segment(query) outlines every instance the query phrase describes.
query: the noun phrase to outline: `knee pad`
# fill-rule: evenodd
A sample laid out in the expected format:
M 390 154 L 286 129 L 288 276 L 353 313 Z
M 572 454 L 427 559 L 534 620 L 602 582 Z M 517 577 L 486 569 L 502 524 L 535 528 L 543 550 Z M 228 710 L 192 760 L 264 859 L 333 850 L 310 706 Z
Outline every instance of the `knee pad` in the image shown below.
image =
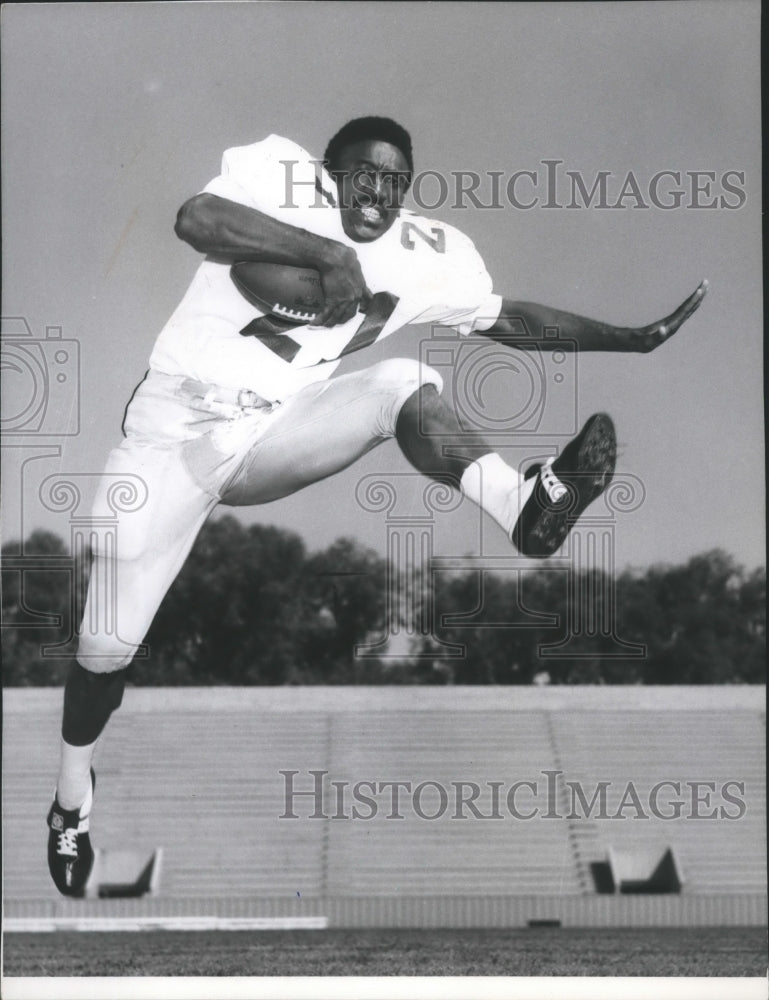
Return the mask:
M 78 648 L 78 657 L 87 664 L 86 671 L 94 675 L 108 675 L 128 667 L 139 647 L 122 641 L 115 636 L 86 635 L 80 634 Z
M 396 359 L 385 360 L 367 370 L 367 374 L 373 391 L 382 392 L 387 396 L 379 417 L 379 433 L 382 438 L 395 437 L 398 416 L 404 403 L 424 385 L 434 385 L 438 393 L 442 392 L 443 382 L 441 375 L 431 367 L 412 359 Z
M 368 375 L 376 386 L 384 389 L 403 390 L 410 394 L 423 385 L 430 384 L 434 385 L 439 393 L 443 391 L 443 378 L 434 368 L 413 359 L 395 358 L 383 361 L 368 369 Z

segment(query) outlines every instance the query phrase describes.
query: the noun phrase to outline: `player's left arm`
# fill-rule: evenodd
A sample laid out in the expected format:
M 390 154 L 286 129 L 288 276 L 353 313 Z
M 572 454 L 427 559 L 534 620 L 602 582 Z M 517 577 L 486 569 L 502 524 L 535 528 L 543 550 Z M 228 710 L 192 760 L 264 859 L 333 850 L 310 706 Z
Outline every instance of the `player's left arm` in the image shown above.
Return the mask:
M 648 353 L 667 341 L 699 307 L 707 291 L 708 283 L 706 279 L 677 309 L 663 319 L 642 327 L 620 327 L 535 303 L 503 299 L 499 317 L 493 326 L 480 334 L 511 347 L 525 349 L 557 348 L 568 351 L 606 351 Z

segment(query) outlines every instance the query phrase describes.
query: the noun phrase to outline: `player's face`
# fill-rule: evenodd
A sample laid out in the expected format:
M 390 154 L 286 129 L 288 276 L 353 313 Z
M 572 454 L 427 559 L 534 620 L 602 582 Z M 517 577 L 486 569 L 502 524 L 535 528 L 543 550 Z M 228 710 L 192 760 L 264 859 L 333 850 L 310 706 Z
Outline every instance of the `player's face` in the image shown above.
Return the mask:
M 343 149 L 335 172 L 343 227 L 348 237 L 357 242 L 370 242 L 379 238 L 391 227 L 397 217 L 408 187 L 408 164 L 402 152 L 395 146 L 381 140 L 363 140 L 352 144 Z

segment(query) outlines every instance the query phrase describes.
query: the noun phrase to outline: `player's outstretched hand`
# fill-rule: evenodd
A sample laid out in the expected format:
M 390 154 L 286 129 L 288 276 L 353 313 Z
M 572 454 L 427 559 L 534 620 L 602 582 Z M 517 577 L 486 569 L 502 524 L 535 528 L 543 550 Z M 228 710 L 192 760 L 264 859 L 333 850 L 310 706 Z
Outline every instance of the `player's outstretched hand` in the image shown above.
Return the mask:
M 364 311 L 371 298 L 371 294 L 365 282 L 356 253 L 353 249 L 340 244 L 333 244 L 328 257 L 319 268 L 320 278 L 324 296 L 324 306 L 312 321 L 311 327 L 329 327 L 345 323 L 359 311 Z
M 694 293 L 690 296 L 675 310 L 668 316 L 657 322 L 641 328 L 630 330 L 631 350 L 647 353 L 653 350 L 672 337 L 682 325 L 699 307 L 707 292 L 709 285 L 707 279 L 702 281 Z

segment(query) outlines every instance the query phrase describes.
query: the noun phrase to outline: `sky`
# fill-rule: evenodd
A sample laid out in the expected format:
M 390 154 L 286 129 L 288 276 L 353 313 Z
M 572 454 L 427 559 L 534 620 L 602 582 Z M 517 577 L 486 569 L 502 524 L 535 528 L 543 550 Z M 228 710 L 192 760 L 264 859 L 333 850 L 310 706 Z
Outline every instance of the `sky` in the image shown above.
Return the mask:
M 392 115 L 412 132 L 417 171 L 474 171 L 484 179 L 478 195 L 488 205 L 492 170 L 507 180 L 519 170 L 518 201 L 484 208 L 447 202 L 429 213 L 460 228 L 474 240 L 501 295 L 544 303 L 622 325 L 643 325 L 664 316 L 708 277 L 712 288 L 701 309 L 673 340 L 651 355 L 582 354 L 556 386 L 551 355 L 539 365 L 477 340 L 466 343 L 463 356 L 482 398 L 464 400 L 506 459 L 517 463 L 563 443 L 592 411 L 605 410 L 615 418 L 620 446 L 618 475 L 634 485 L 639 501 L 613 518 L 613 558 L 618 569 L 683 560 L 720 546 L 749 568 L 765 563 L 764 520 L 759 4 L 742 0 L 681 3 L 505 4 L 375 3 L 7 4 L 2 8 L 3 410 L 3 536 L 8 541 L 41 526 L 68 539 L 72 519 L 84 515 L 109 449 L 118 443 L 124 406 L 145 371 L 154 340 L 187 287 L 200 258 L 172 232 L 177 208 L 218 173 L 222 151 L 277 132 L 321 155 L 328 137 L 348 118 L 368 113 Z M 384 554 L 392 521 L 360 504 L 360 486 L 383 474 L 397 484 L 399 515 L 417 517 L 424 487 L 390 441 L 345 473 L 276 504 L 221 513 L 298 532 L 313 551 L 347 534 Z M 511 551 L 501 531 L 465 502 L 432 517 L 435 554 L 504 556 Z M 680 172 L 683 194 L 679 208 L 640 207 L 632 193 L 616 208 L 571 208 L 568 171 L 578 172 L 588 186 L 605 170 L 609 203 L 616 202 L 630 171 L 647 204 L 651 180 L 661 171 Z M 418 357 L 431 347 L 430 329 L 404 330 L 368 353 L 347 358 L 341 371 L 392 356 Z M 74 513 L 42 500 L 49 476 L 76 476 L 83 498 Z M 557 163 L 554 207 L 546 208 L 547 160 Z M 658 187 L 665 199 L 676 185 L 667 174 Z M 688 172 L 706 172 L 699 195 Z M 425 182 L 422 201 L 433 203 L 436 189 Z

